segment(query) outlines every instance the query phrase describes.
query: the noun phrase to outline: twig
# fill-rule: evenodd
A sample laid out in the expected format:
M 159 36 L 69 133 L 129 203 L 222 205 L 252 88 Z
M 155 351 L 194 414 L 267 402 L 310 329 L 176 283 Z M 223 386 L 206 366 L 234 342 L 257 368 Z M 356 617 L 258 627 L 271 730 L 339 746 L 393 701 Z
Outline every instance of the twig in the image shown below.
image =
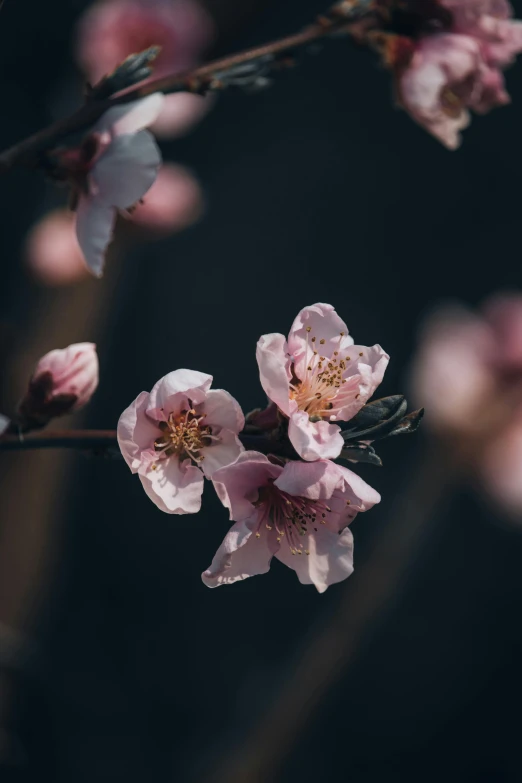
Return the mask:
M 69 117 L 58 121 L 0 153 L 0 174 L 16 165 L 33 166 L 37 163 L 39 154 L 54 146 L 68 136 L 90 127 L 111 107 L 138 99 L 159 91 L 167 94 L 179 92 L 202 93 L 220 89 L 224 86 L 219 77 L 238 66 L 272 56 L 275 65 L 277 57 L 338 32 L 348 31 L 351 23 L 372 13 L 373 3 L 369 0 L 358 0 L 333 7 L 329 13 L 301 32 L 277 40 L 270 43 L 219 59 L 188 72 L 169 76 L 144 83 L 108 99 L 90 101 Z

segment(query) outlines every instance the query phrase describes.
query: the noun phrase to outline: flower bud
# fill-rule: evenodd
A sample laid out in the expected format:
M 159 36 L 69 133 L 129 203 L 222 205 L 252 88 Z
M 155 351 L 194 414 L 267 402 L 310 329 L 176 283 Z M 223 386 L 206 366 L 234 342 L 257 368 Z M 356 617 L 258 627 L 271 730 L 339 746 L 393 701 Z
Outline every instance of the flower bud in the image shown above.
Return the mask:
M 64 415 L 81 408 L 89 401 L 98 384 L 98 361 L 95 345 L 91 343 L 77 343 L 63 349 L 52 350 L 39 360 L 29 384 L 29 388 L 18 409 L 20 428 L 24 431 L 43 427 L 53 418 Z

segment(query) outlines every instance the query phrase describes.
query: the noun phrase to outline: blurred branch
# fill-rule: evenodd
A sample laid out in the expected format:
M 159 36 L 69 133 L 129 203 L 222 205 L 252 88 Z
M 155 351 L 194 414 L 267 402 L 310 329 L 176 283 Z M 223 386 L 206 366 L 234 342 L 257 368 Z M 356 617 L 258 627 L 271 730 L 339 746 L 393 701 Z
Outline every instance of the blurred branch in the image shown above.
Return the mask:
M 244 65 L 259 62 L 266 68 L 268 64 L 273 70 L 282 67 L 284 58 L 295 50 L 338 33 L 349 32 L 350 25 L 364 17 L 374 14 L 374 0 L 344 0 L 336 4 L 313 24 L 302 31 L 246 51 L 219 59 L 188 72 L 157 79 L 127 90 L 111 98 L 92 99 L 70 117 L 58 121 L 6 150 L 0 154 L 0 172 L 6 171 L 16 165 L 31 166 L 37 164 L 39 154 L 55 145 L 66 137 L 89 128 L 109 109 L 116 105 L 124 104 L 159 91 L 165 93 L 187 92 L 201 94 L 222 89 L 228 86 L 227 79 L 232 83 L 238 68 L 242 76 Z

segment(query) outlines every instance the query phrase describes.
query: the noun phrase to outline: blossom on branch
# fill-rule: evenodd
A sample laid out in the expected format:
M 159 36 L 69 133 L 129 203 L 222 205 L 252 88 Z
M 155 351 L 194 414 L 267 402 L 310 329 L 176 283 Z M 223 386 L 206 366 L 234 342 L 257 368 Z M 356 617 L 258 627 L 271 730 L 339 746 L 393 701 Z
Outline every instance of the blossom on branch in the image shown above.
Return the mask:
M 28 390 L 18 407 L 18 423 L 22 432 L 43 427 L 53 418 L 70 413 L 83 407 L 89 402 L 98 385 L 99 373 L 98 359 L 95 345 L 91 343 L 80 343 L 71 345 L 64 349 L 55 349 L 44 355 L 39 361 L 31 378 Z
M 385 51 L 387 61 L 395 73 L 398 102 L 419 123 L 451 150 L 460 145 L 460 131 L 468 126 L 470 121 L 469 109 L 481 114 L 510 102 L 505 86 L 502 71 L 514 61 L 516 55 L 522 51 L 522 22 L 512 19 L 511 5 L 505 0 L 441 0 L 417 5 L 412 1 L 402 4 L 407 7 L 410 18 L 414 15 L 417 31 L 411 37 L 391 36 L 386 40 Z
M 268 571 L 273 556 L 295 571 L 302 584 L 314 584 L 319 592 L 324 592 L 328 586 L 346 579 L 353 572 L 353 538 L 348 526 L 359 512 L 367 510 L 380 501 L 380 495 L 351 471 L 326 460 L 311 462 L 287 462 L 284 466 L 271 462 L 265 455 L 246 450 L 235 463 L 216 472 L 212 478 L 218 494 L 234 523 L 217 552 L 210 567 L 202 575 L 203 582 L 210 587 L 228 584 Z
M 54 150 L 50 163 L 52 176 L 57 179 L 69 183 L 73 189 L 73 204 L 77 214 L 76 229 L 78 241 L 88 266 L 95 275 L 100 276 L 103 270 L 105 253 L 111 240 L 117 211 L 130 209 L 139 201 L 154 183 L 161 161 L 161 155 L 152 135 L 144 129 L 159 115 L 165 97 L 159 93 L 154 93 L 146 98 L 109 109 L 94 126 L 79 147 Z
M 297 452 L 304 460 L 333 459 L 339 456 L 344 444 L 340 428 L 335 422 L 351 420 L 366 403 L 381 382 L 390 358 L 378 344 L 372 347 L 355 345 L 346 326 L 331 305 L 319 303 L 303 309 L 295 319 L 287 340 L 280 334 L 268 334 L 261 337 L 257 346 L 257 358 L 262 386 L 266 393 L 288 420 L 288 437 Z
M 211 390 L 212 376 L 196 371 L 180 369 L 168 374 L 157 382 L 150 393 L 142 392 L 120 417 L 117 431 L 118 441 L 122 454 L 133 473 L 137 473 L 148 496 L 164 512 L 174 514 L 196 513 L 200 509 L 205 475 L 209 479 L 216 470 L 236 460 L 243 448 L 237 436 L 244 426 L 244 417 L 238 402 L 225 390 Z

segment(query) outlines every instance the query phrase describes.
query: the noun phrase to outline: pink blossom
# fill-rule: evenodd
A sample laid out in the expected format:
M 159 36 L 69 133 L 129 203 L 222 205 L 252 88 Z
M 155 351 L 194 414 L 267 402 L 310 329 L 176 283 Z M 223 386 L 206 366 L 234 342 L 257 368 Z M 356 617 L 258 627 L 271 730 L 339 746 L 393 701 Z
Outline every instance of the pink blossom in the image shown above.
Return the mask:
M 117 434 L 121 451 L 132 472 L 137 473 L 148 496 L 163 512 L 175 514 L 196 513 L 200 508 L 205 474 L 209 479 L 216 470 L 236 460 L 243 448 L 237 436 L 244 426 L 244 418 L 238 402 L 225 390 L 211 390 L 212 376 L 196 371 L 181 369 L 170 373 L 157 382 L 150 393 L 142 392 L 120 417 Z
M 241 454 L 235 463 L 216 472 L 213 481 L 221 501 L 229 509 L 231 520 L 235 521 L 216 554 L 210 567 L 202 575 L 203 582 L 210 587 L 228 584 L 268 571 L 273 556 L 295 571 L 302 584 L 314 584 L 319 592 L 324 592 L 328 586 L 346 579 L 353 572 L 353 538 L 348 526 L 359 512 L 367 510 L 380 501 L 380 495 L 351 471 L 326 460 L 311 462 L 288 462 L 284 467 L 274 464 L 260 453 L 248 451 Z
M 59 209 L 51 212 L 44 216 L 31 230 L 28 237 L 25 250 L 26 262 L 33 276 L 40 282 L 48 286 L 57 286 L 68 285 L 89 276 L 82 252 L 78 243 L 75 230 L 75 215 L 67 209 Z
M 156 93 L 143 99 L 109 109 L 94 126 L 79 148 L 56 151 L 57 163 L 56 176 L 70 183 L 73 187 L 76 198 L 77 216 L 76 229 L 78 241 L 88 266 L 95 275 L 102 276 L 105 252 L 112 238 L 113 228 L 118 209 L 128 209 L 138 202 L 154 183 L 161 161 L 161 155 L 152 135 L 143 129 L 157 117 L 164 100 L 163 95 Z
M 30 380 L 28 389 L 18 408 L 18 417 L 17 421 L 20 431 L 25 432 L 45 426 L 53 418 L 70 413 L 83 407 L 89 402 L 98 385 L 99 368 L 95 345 L 91 343 L 79 343 L 71 345 L 64 349 L 55 349 L 44 355 L 39 361 Z
M 213 22 L 202 6 L 194 0 L 104 0 L 95 3 L 87 9 L 79 25 L 76 54 L 78 61 L 93 84 L 110 72 L 129 55 L 157 45 L 162 48 L 154 64 L 154 79 L 190 69 L 195 65 L 213 38 Z M 206 112 L 210 104 L 209 100 L 200 96 L 179 93 L 167 97 L 160 113 L 151 128 L 157 135 L 174 136 L 184 132 Z
M 38 362 L 31 381 L 36 384 L 43 376 L 49 376 L 52 383 L 51 394 L 53 398 L 64 395 L 73 395 L 76 399 L 71 409 L 77 410 L 89 402 L 98 385 L 99 375 L 99 368 L 96 347 L 93 343 L 80 343 L 71 345 L 64 349 L 55 349 L 44 355 Z
M 203 210 L 203 198 L 200 186 L 190 172 L 182 166 L 171 164 L 163 164 L 158 173 L 158 177 L 144 198 L 132 212 L 131 217 L 133 222 L 147 229 L 161 233 L 168 233 L 178 231 L 194 223 L 200 216 Z
M 288 419 L 288 436 L 297 453 L 305 460 L 333 459 L 339 456 L 343 446 L 340 427 L 333 422 L 350 420 L 367 402 L 382 380 L 389 358 L 379 345 L 368 347 L 355 345 L 346 326 L 331 305 L 319 303 L 303 309 L 294 320 L 287 342 L 282 334 L 268 334 L 261 337 L 257 346 L 257 358 L 262 386 L 268 396 Z
M 10 420 L 5 416 L 1 414 L 0 415 L 0 436 L 6 431 L 10 424 Z
M 413 54 L 406 68 L 401 63 L 397 70 L 397 84 L 399 101 L 412 117 L 450 149 L 456 149 L 460 143 L 460 133 L 470 122 L 469 110 L 484 113 L 495 107 L 507 104 L 510 99 L 505 89 L 502 69 L 509 65 L 522 49 L 522 23 L 511 19 L 511 6 L 503 0 L 441 0 L 441 5 L 451 12 L 452 21 L 449 29 L 433 34 L 423 34 L 414 44 Z

